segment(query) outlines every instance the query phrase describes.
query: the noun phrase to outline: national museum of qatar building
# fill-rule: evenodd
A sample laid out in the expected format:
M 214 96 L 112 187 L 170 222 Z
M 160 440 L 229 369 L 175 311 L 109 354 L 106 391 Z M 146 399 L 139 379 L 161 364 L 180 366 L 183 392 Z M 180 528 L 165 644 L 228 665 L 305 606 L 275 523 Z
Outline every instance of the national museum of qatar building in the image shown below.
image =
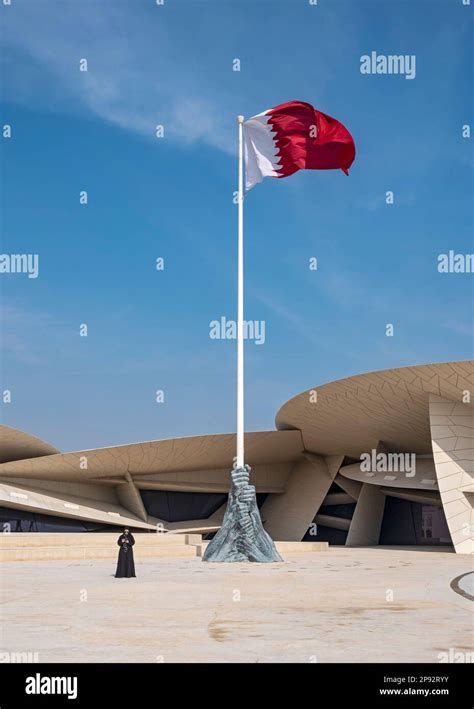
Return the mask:
M 474 361 L 463 361 L 390 369 L 358 375 L 309 389 L 286 402 L 276 414 L 275 430 L 245 433 L 246 454 L 264 527 L 276 541 L 325 541 L 332 545 L 360 546 L 385 545 L 448 545 L 458 553 L 473 553 L 474 446 Z M 220 528 L 226 505 L 235 446 L 235 433 L 215 434 L 137 443 L 65 453 L 29 433 L 1 425 L 0 430 L 0 519 L 4 532 L 104 532 L 128 526 L 135 532 L 198 533 L 208 540 Z

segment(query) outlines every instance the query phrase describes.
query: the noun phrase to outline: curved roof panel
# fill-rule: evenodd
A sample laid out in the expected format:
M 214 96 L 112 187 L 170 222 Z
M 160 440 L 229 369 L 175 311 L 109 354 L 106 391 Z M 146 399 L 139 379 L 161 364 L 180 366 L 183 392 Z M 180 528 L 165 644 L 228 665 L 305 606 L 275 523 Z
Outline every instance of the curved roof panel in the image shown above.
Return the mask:
M 224 468 L 231 470 L 235 453 L 235 434 L 216 434 L 145 442 L 59 454 L 45 459 L 33 459 L 6 463 L 0 466 L 1 476 L 48 479 L 53 480 L 74 480 L 109 479 L 129 473 L 133 476 Z M 262 431 L 245 433 L 246 459 L 251 466 L 256 465 L 289 462 L 297 459 L 303 448 L 299 431 Z
M 46 442 L 34 436 L 17 429 L 4 425 L 0 425 L 0 463 L 25 459 L 41 457 L 59 453 L 58 449 Z
M 431 439 L 428 406 L 428 400 L 431 393 L 456 401 L 463 401 L 464 392 L 474 390 L 474 360 L 467 361 L 422 365 L 377 371 L 346 378 L 307 390 L 288 401 L 279 410 L 276 417 L 276 425 L 279 430 L 301 429 L 305 450 L 326 455 L 343 454 L 356 458 L 363 452 L 374 448 L 381 440 L 392 450 L 408 451 L 419 454 L 431 453 Z

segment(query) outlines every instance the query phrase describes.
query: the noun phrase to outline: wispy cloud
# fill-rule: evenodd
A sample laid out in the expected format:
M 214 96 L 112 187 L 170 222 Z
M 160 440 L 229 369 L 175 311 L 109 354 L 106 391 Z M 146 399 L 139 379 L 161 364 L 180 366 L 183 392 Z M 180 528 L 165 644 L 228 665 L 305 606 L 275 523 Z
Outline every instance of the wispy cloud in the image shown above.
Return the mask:
M 271 295 L 252 285 L 248 289 L 253 297 L 254 297 L 273 313 L 285 321 L 304 339 L 316 345 L 319 341 L 317 334 L 305 318 L 299 315 L 296 309 L 281 302 L 275 295 Z
M 466 337 L 472 342 L 473 338 L 473 330 L 474 318 L 472 312 L 471 313 L 470 322 L 464 322 L 446 319 L 446 320 L 440 322 L 441 327 L 455 333 L 456 335 L 460 335 Z
M 51 345 L 51 336 L 48 342 L 48 332 L 53 336 L 58 331 L 59 325 L 57 318 L 46 312 L 30 310 L 17 303 L 3 302 L 1 310 L 1 335 L 3 356 L 11 356 L 19 364 L 36 367 L 42 364 L 48 356 Z
M 301 85 L 272 36 L 281 32 L 283 22 L 288 30 L 299 21 L 287 3 L 282 3 L 287 13 L 283 15 L 273 7 L 267 12 L 266 4 L 231 2 L 176 3 L 174 8 L 111 0 L 65 2 L 24 0 L 4 13 L 5 26 L 2 39 L 5 49 L 5 92 L 9 100 L 60 112 L 86 112 L 125 129 L 155 139 L 155 126 L 163 123 L 167 136 L 183 145 L 201 142 L 230 154 L 235 154 L 235 115 L 251 104 L 256 113 L 269 107 L 261 103 L 267 95 L 277 102 L 302 97 L 292 93 Z M 331 34 L 339 31 L 340 18 L 334 9 L 327 8 L 319 26 L 326 30 L 318 42 L 318 53 L 332 48 Z M 315 82 L 319 101 L 332 76 L 331 64 L 318 62 L 310 67 L 309 80 Z M 258 49 L 265 54 L 265 62 L 254 65 L 252 57 L 255 50 L 248 35 L 258 38 Z M 304 47 L 295 46 L 292 57 L 297 64 L 308 59 Z M 245 65 L 242 73 L 232 71 L 232 63 L 237 51 Z M 351 43 L 351 13 L 346 18 L 345 46 Z M 79 59 L 88 59 L 88 72 L 79 72 Z
M 166 135 L 185 144 L 201 140 L 214 147 L 232 153 L 235 149 L 230 123 L 207 94 L 206 79 L 194 57 L 181 55 L 172 44 L 172 32 L 167 31 L 165 14 L 150 21 L 140 8 L 131 13 L 130 6 L 107 3 L 71 3 L 64 13 L 56 3 L 25 2 L 17 5 L 6 18 L 3 42 L 6 48 L 7 75 L 6 94 L 9 99 L 25 104 L 32 103 L 51 110 L 73 111 L 79 108 L 113 124 L 153 139 L 156 125 L 164 125 Z M 230 97 L 228 91 L 220 87 L 221 106 Z M 87 59 L 88 71 L 79 72 L 80 59 Z

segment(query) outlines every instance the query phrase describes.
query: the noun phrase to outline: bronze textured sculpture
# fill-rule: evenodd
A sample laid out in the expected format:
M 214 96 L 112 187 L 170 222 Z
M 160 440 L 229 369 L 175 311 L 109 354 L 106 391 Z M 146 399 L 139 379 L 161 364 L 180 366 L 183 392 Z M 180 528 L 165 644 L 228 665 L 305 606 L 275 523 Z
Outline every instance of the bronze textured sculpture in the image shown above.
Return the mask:
M 263 527 L 257 503 L 255 486 L 249 484 L 250 467 L 246 465 L 231 472 L 232 482 L 228 502 L 222 526 L 208 545 L 202 561 L 213 562 L 271 562 L 282 561 L 273 541 Z

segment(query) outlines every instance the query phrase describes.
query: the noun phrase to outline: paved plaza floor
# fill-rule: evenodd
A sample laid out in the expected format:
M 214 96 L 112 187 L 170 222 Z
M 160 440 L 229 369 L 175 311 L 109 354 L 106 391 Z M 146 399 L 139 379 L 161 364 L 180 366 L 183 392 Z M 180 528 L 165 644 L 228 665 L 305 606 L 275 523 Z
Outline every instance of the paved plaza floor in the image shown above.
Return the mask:
M 295 554 L 278 564 L 205 564 L 199 558 L 159 559 L 137 563 L 137 579 L 114 579 L 114 561 L 65 561 L 1 563 L 0 568 L 2 661 L 16 660 L 26 653 L 39 662 L 287 662 L 437 662 L 453 653 L 473 653 L 473 602 L 450 587 L 451 580 L 472 570 L 472 558 L 440 550 L 332 547 L 327 552 Z

